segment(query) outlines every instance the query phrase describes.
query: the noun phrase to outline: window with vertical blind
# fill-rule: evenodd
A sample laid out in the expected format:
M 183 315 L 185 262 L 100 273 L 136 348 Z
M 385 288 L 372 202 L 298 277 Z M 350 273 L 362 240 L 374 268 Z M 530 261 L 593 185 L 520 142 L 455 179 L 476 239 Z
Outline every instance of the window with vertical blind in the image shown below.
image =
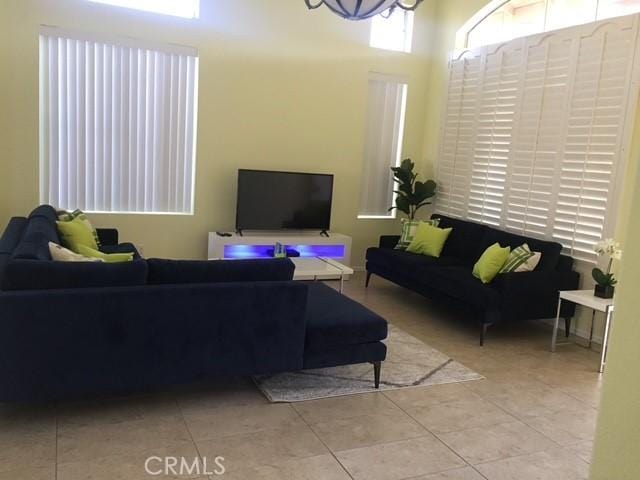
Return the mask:
M 454 54 L 449 63 L 449 79 L 438 169 L 439 190 L 437 201 L 438 211 L 534 237 L 553 239 L 563 245 L 566 253 L 580 260 L 595 262 L 593 247 L 601 238 L 613 235 L 619 186 L 617 181 L 622 173 L 638 96 L 638 68 L 634 60 L 637 53 L 639 15 L 632 15 L 533 36 Z
M 374 73 L 370 73 L 368 87 L 368 107 L 366 125 L 365 150 L 361 189 L 359 218 L 394 218 L 395 214 L 388 211 L 389 207 L 394 204 L 395 197 L 393 176 L 390 169 L 400 164 L 401 159 L 408 85 L 404 78 Z
M 40 189 L 42 201 L 63 209 L 80 209 L 91 212 L 154 213 L 193 214 L 197 97 L 198 58 L 196 49 L 170 45 L 150 46 L 123 39 L 107 40 L 42 26 L 40 35 Z

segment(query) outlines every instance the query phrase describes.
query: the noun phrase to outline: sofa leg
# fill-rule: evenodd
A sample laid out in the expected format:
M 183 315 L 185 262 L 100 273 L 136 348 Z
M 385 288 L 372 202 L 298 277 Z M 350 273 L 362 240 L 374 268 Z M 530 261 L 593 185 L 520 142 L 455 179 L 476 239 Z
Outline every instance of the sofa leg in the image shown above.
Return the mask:
M 374 370 L 374 384 L 376 389 L 379 389 L 380 380 L 381 372 L 381 363 L 383 362 L 378 361 L 377 362 L 373 362 Z
M 481 323 L 480 336 L 480 346 L 484 346 L 485 339 L 488 328 L 491 325 L 488 323 Z
M 366 277 L 365 288 L 368 288 L 370 281 L 370 280 L 372 273 L 368 271 L 367 272 Z
M 571 326 L 571 321 L 572 321 L 571 317 L 565 317 L 565 334 L 566 338 L 569 338 L 570 334 Z

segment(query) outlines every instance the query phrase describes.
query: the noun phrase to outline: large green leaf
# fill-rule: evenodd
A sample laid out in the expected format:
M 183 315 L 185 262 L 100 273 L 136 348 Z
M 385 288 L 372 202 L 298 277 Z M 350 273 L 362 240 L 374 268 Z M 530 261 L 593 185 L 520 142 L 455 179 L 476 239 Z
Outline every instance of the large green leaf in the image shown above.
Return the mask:
M 400 195 L 396 199 L 396 205 L 397 209 L 408 215 L 410 215 L 410 204 L 409 199 L 405 196 Z
M 402 185 L 411 185 L 413 181 L 413 176 L 411 171 L 403 169 L 400 167 L 393 167 L 392 170 L 393 171 L 395 180 Z
M 592 271 L 592 276 L 598 285 L 605 286 L 613 286 L 617 284 L 617 280 L 615 279 L 614 274 L 608 273 L 604 273 L 600 268 L 594 268 Z
M 435 194 L 436 184 L 431 179 L 423 183 L 419 181 L 415 182 L 414 189 L 414 193 L 412 197 L 412 201 L 415 205 L 422 203 L 426 200 L 433 197 Z

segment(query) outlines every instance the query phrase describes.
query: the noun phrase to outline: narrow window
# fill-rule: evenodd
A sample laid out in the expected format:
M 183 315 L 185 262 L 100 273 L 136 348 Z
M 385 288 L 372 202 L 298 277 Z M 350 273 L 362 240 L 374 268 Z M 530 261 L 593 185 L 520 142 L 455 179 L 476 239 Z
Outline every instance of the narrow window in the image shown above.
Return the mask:
M 174 16 L 188 18 L 199 18 L 199 6 L 200 0 L 88 0 L 92 2 L 133 9 Z
M 410 53 L 412 49 L 412 43 L 414 16 L 413 12 L 395 8 L 390 15 L 386 13 L 375 16 L 372 20 L 371 27 L 370 46 L 375 48 Z
M 390 168 L 399 165 L 401 160 L 408 86 L 405 80 L 397 77 L 377 74 L 371 74 L 369 79 L 368 106 L 366 133 L 365 154 L 361 189 L 360 211 L 359 218 L 395 218 L 395 213 L 389 213 L 388 209 L 393 204 L 395 199 L 393 177 Z

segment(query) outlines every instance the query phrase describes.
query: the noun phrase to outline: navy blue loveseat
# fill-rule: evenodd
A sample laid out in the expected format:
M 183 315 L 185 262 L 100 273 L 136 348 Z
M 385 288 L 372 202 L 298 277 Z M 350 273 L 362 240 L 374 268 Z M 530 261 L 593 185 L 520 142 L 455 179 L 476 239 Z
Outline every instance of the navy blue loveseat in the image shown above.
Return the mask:
M 322 283 L 307 284 L 292 281 L 294 266 L 289 259 L 199 262 L 140 258 L 132 244 L 119 244 L 116 230 L 98 230 L 104 251 L 135 251 L 135 261 L 124 264 L 53 262 L 45 246 L 50 240 L 59 243 L 55 226 L 55 211 L 49 206 L 40 206 L 27 218 L 16 217 L 11 220 L 0 241 L 0 401 L 42 401 L 77 397 L 91 394 L 138 391 L 218 376 L 263 374 L 368 362 L 375 364 L 376 386 L 379 381 L 380 364 L 386 357 L 387 324 L 384 319 Z
M 556 317 L 559 291 L 578 289 L 580 277 L 573 269 L 573 258 L 561 254 L 562 247 L 558 243 L 512 234 L 487 226 L 434 213 L 433 218 L 440 218 L 440 228 L 453 228 L 440 257 L 436 258 L 394 249 L 400 236 L 382 236 L 378 247 L 369 248 L 366 255 L 367 285 L 374 274 L 428 297 L 436 299 L 447 299 L 468 306 L 476 313 L 480 327 L 480 345 L 484 344 L 487 327 L 502 322 L 551 318 Z M 484 284 L 472 275 L 473 266 L 485 249 L 496 242 L 513 249 L 527 242 L 533 251 L 542 253 L 541 259 L 534 271 L 499 274 L 490 284 Z M 567 336 L 570 329 L 571 318 L 575 315 L 575 305 L 564 301 L 560 314 L 565 320 Z

